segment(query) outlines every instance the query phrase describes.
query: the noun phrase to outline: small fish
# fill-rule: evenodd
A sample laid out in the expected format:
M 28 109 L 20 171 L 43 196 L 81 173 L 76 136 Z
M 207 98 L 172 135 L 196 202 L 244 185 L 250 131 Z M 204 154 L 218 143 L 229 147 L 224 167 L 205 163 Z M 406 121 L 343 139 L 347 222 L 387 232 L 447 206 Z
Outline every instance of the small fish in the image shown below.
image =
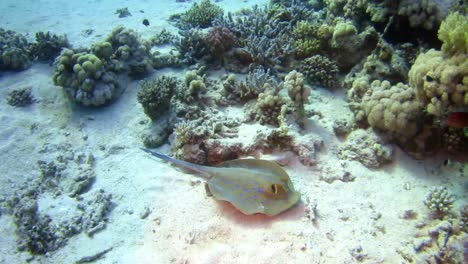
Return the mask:
M 243 213 L 247 215 L 258 213 L 274 216 L 294 206 L 300 199 L 300 194 L 295 190 L 291 181 L 287 173 L 277 163 L 259 159 L 238 159 L 224 162 L 216 167 L 203 166 L 175 159 L 148 149 L 142 148 L 142 150 L 156 157 L 180 167 L 199 173 L 206 181 L 209 191 L 215 199 L 229 202 L 235 207 Z
M 143 18 L 142 24 L 146 26 L 149 26 L 150 24 L 149 20 L 145 18 L 144 20 Z

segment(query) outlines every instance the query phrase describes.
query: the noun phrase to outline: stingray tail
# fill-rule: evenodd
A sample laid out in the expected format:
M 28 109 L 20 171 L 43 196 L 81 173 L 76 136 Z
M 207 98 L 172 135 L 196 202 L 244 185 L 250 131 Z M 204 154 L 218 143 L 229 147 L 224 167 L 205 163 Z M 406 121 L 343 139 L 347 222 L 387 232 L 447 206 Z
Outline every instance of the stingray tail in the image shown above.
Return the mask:
M 197 172 L 201 176 L 208 179 L 212 177 L 212 172 L 213 168 L 205 166 L 195 164 L 176 159 L 173 158 L 168 156 L 151 150 L 146 148 L 140 148 L 144 151 L 158 158 L 182 168 L 187 169 L 191 171 Z

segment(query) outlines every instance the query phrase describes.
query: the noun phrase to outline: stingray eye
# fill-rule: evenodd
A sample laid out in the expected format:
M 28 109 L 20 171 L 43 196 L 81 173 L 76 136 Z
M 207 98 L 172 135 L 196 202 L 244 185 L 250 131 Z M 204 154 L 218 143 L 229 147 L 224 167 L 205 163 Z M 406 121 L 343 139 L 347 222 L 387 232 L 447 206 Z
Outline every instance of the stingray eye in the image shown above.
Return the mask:
M 273 194 L 277 194 L 278 192 L 278 185 L 277 184 L 273 184 L 269 187 L 271 187 L 271 190 Z

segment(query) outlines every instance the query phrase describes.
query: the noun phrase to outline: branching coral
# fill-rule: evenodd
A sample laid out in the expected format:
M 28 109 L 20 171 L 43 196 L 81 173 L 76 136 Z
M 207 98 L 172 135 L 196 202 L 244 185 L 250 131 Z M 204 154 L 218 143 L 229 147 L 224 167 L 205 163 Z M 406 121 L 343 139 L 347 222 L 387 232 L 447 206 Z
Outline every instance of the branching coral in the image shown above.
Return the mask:
M 269 6 L 265 8 L 260 8 L 255 6 L 250 14 L 243 16 L 234 18 L 230 13 L 226 18 L 216 21 L 216 24 L 227 28 L 237 36 L 239 45 L 243 51 L 243 57 L 249 57 L 249 63 L 272 69 L 280 68 L 286 64 L 288 59 L 293 52 L 293 48 L 290 42 L 291 34 L 291 27 L 295 24 L 297 19 L 300 19 L 305 15 L 300 13 L 301 9 L 292 7 L 288 8 L 275 6 Z
M 169 109 L 170 103 L 171 98 L 175 91 L 177 86 L 177 79 L 174 77 L 162 76 L 153 80 L 144 80 L 140 82 L 140 89 L 138 92 L 137 97 L 138 101 L 143 107 L 145 114 L 149 116 L 153 120 L 155 120 L 163 114 Z
M 31 44 L 31 47 L 30 47 L 32 55 L 39 60 L 48 61 L 53 61 L 54 58 L 59 55 L 63 48 L 69 48 L 70 46 L 67 39 L 65 35 L 61 36 L 56 35 L 49 32 L 37 32 L 35 35 L 36 42 Z
M 234 44 L 236 40 L 236 38 L 231 31 L 227 28 L 218 26 L 211 28 L 206 36 L 204 36 L 204 42 L 209 48 L 211 58 L 216 61 L 221 61 L 225 52 L 229 50 Z
M 430 210 L 438 216 L 442 217 L 448 214 L 451 210 L 455 201 L 455 197 L 444 187 L 440 188 L 435 187 L 431 192 L 429 192 L 424 201 L 424 203 L 428 208 Z
M 189 30 L 184 30 L 178 33 L 182 36 L 175 42 L 175 46 L 179 54 L 179 59 L 182 63 L 187 64 L 193 64 L 198 60 L 209 54 L 209 48 L 205 46 L 204 38 L 204 34 L 200 30 L 196 29 L 187 29 Z
M 263 92 L 266 84 L 272 82 L 274 86 L 278 86 L 278 85 L 270 71 L 265 69 L 261 67 L 258 67 L 248 73 L 243 80 L 238 81 L 234 74 L 229 75 L 223 82 L 223 87 L 222 94 L 223 98 L 230 100 L 236 100 L 245 101 L 257 98 L 259 94 Z
M 214 4 L 209 0 L 203 0 L 199 3 L 194 3 L 191 8 L 181 15 L 181 21 L 186 25 L 182 26 L 185 28 L 192 27 L 197 27 L 206 28 L 211 26 L 214 19 L 222 16 L 223 12 L 222 8 Z

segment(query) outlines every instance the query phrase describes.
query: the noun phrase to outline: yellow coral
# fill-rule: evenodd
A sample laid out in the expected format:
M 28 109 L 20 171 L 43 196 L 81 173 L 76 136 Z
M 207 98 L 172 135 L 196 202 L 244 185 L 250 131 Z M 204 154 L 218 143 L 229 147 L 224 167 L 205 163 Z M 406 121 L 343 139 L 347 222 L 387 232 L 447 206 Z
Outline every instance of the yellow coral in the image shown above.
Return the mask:
M 440 116 L 447 110 L 454 107 L 466 106 L 468 104 L 465 99 L 468 93 L 468 86 L 464 80 L 468 78 L 468 55 L 465 53 L 457 53 L 452 56 L 447 56 L 441 51 L 437 51 L 432 49 L 425 53 L 420 54 L 411 68 L 409 72 L 409 84 L 415 88 L 418 99 L 425 105 L 428 113 L 436 116 Z
M 468 17 L 457 12 L 448 15 L 441 24 L 438 33 L 438 37 L 443 42 L 441 50 L 445 53 L 451 55 L 457 53 L 468 53 Z

